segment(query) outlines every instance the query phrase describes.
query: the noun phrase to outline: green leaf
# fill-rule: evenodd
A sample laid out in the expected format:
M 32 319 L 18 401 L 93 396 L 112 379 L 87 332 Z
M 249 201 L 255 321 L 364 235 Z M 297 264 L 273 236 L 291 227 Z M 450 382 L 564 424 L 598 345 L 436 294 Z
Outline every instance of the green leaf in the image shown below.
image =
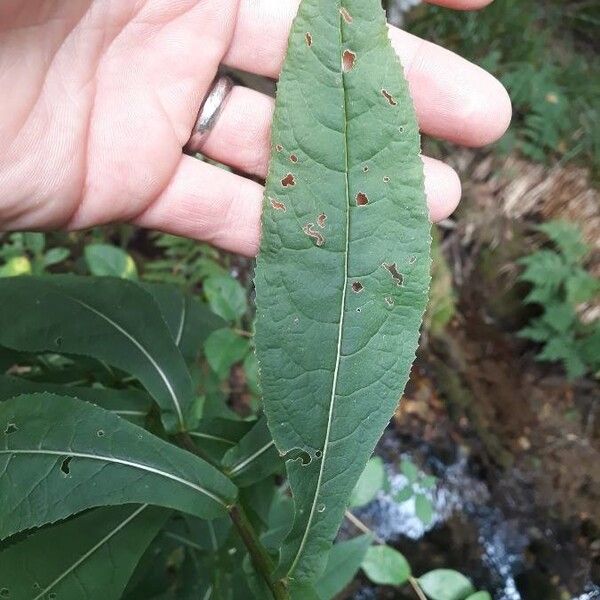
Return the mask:
M 18 256 L 20 257 L 15 257 L 8 260 L 5 265 L 0 266 L 0 278 L 8 278 L 25 275 L 31 275 L 32 271 L 32 266 L 30 260 L 25 256 Z
M 474 594 L 469 596 L 466 600 L 492 600 L 492 596 L 486 591 L 479 591 Z
M 348 541 L 345 541 L 334 544 L 329 554 L 327 562 L 327 566 L 324 573 L 315 586 L 318 595 L 321 600 L 330 600 L 336 596 L 351 583 L 359 569 L 371 544 L 373 539 L 371 535 L 363 535 Z
M 370 459 L 365 468 L 350 497 L 349 506 L 354 507 L 362 506 L 372 501 L 380 490 L 385 486 L 386 476 L 383 460 L 377 456 Z
M 394 496 L 394 500 L 399 503 L 406 502 L 414 496 L 414 492 L 412 486 L 408 485 L 397 492 Z
M 247 297 L 246 292 L 239 282 L 229 275 L 223 275 L 221 276 L 213 276 L 206 279 L 203 284 L 203 289 L 210 306 L 214 313 L 228 321 L 235 321 L 245 314 L 247 307 Z
M 106 244 L 93 244 L 85 247 L 84 254 L 87 265 L 91 274 L 97 276 L 108 276 L 127 279 L 137 279 L 138 275 L 135 263 L 131 257 L 124 251 L 120 248 Z
M 204 347 L 207 361 L 211 367 L 221 379 L 226 378 L 232 366 L 237 363 L 243 360 L 248 353 L 250 349 L 248 340 L 238 335 L 231 330 L 225 328 L 213 332 L 206 341 Z
M 65 260 L 70 256 L 70 252 L 67 248 L 61 247 L 56 247 L 48 250 L 44 255 L 43 259 L 43 263 L 44 267 L 49 267 L 57 264 Z
M 59 275 L 46 277 L 11 278 L 0 285 L 0 344 L 22 351 L 43 352 L 47 351 L 84 355 L 98 359 L 136 376 L 161 407 L 164 425 L 169 431 L 186 428 L 184 418 L 194 396 L 191 379 L 182 357 L 174 343 L 156 304 L 150 295 L 135 283 L 111 278 L 91 278 Z
M 570 267 L 565 262 L 562 256 L 555 251 L 542 249 L 533 254 L 519 260 L 518 263 L 526 267 L 524 271 L 519 277 L 519 279 L 547 289 L 556 290 L 569 275 L 570 271 Z
M 589 250 L 583 240 L 581 232 L 576 224 L 560 220 L 555 220 L 540 225 L 537 229 L 547 235 L 561 251 L 570 264 L 574 264 L 579 262 L 585 257 Z
M 44 251 L 45 245 L 45 234 L 37 232 L 26 232 L 22 234 L 25 247 L 33 254 L 39 254 Z
M 470 581 L 463 575 L 456 571 L 448 569 L 438 569 L 429 572 L 419 578 L 419 584 L 427 596 L 432 600 L 463 600 L 475 591 Z
M 432 503 L 430 499 L 426 496 L 422 494 L 418 494 L 415 498 L 415 513 L 417 517 L 422 523 L 426 526 L 430 524 L 433 518 L 434 511 Z
M 412 461 L 408 459 L 402 459 L 400 466 L 400 470 L 411 484 L 416 483 L 419 477 L 420 471 Z
M 90 388 L 34 382 L 26 379 L 1 375 L 0 380 L 0 402 L 24 394 L 30 394 L 47 392 L 79 399 L 99 406 L 137 424 L 143 424 L 151 409 L 152 400 L 145 392 L 132 389 L 117 390 L 104 388 Z
M 374 583 L 381 585 L 393 585 L 397 586 L 402 585 L 407 582 L 411 574 L 410 566 L 403 555 L 396 550 L 386 545 L 380 545 L 376 546 L 371 546 L 368 550 L 361 566 L 368 578 Z
M 277 472 L 282 465 L 282 460 L 278 453 L 268 428 L 266 418 L 262 417 L 238 444 L 226 453 L 222 462 L 225 471 L 239 487 L 246 487 L 264 479 Z
M 581 268 L 576 268 L 568 279 L 566 280 L 565 285 L 567 296 L 567 301 L 574 304 L 586 302 L 594 298 L 600 292 L 600 280 Z
M 138 506 L 100 508 L 65 522 L 33 533 L 0 554 L 0 596 L 16 600 L 40 600 L 48 598 L 77 598 L 83 600 L 118 600 L 136 566 L 139 559 L 168 517 L 168 511 L 146 505 Z
M 0 539 L 30 528 L 53 522 L 92 507 L 130 503 L 149 503 L 176 509 L 203 518 L 213 518 L 223 515 L 236 496 L 236 488 L 229 480 L 212 466 L 193 455 L 167 443 L 142 429 L 101 408 L 74 399 L 46 394 L 38 394 L 11 399 L 0 404 Z
M 316 579 L 326 566 L 325 556 L 342 521 L 347 502 L 400 397 L 414 359 L 429 283 L 430 228 L 424 192 L 418 128 L 403 70 L 389 40 L 385 17 L 379 0 L 303 0 L 292 30 L 289 50 L 279 83 L 273 130 L 273 151 L 264 204 L 261 249 L 255 276 L 257 313 L 256 346 L 260 366 L 263 403 L 277 447 L 283 455 L 295 450 L 308 454 L 311 461 L 288 461 L 287 468 L 296 507 L 294 526 L 282 550 L 279 572 L 302 581 Z
M 195 360 L 202 349 L 203 344 L 212 332 L 225 326 L 225 322 L 209 310 L 208 306 L 190 295 L 184 294 L 177 286 L 166 284 L 143 283 L 142 287 L 151 293 L 157 303 L 173 339 L 185 358 L 189 360 Z

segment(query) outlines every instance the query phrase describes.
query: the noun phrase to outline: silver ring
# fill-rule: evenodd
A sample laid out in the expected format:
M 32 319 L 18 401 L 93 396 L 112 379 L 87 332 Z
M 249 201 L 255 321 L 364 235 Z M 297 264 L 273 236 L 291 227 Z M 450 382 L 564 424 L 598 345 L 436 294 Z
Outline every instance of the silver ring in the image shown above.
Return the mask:
M 230 77 L 223 75 L 219 75 L 214 81 L 209 91 L 200 108 L 197 119 L 190 138 L 184 149 L 185 153 L 194 154 L 200 151 L 204 142 L 212 130 L 224 107 L 226 100 L 234 85 L 233 81 Z

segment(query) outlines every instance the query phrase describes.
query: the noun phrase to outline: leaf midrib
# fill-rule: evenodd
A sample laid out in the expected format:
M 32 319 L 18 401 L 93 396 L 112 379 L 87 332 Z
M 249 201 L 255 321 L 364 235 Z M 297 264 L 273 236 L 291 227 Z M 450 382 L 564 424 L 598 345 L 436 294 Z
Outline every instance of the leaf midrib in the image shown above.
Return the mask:
M 99 310 L 72 296 L 67 295 L 68 298 L 95 314 L 104 320 L 126 337 L 135 345 L 150 362 L 167 388 L 173 402 L 177 414 L 180 427 L 183 429 L 184 425 L 183 415 L 180 404 L 174 389 L 168 378 L 160 366 L 145 347 L 139 342 L 128 331 Z
M 0 455 L 4 454 L 13 455 L 45 455 L 52 456 L 69 457 L 102 461 L 121 465 L 149 472 L 184 485 L 194 490 L 207 496 L 225 508 L 228 508 L 228 503 L 223 499 L 199 485 L 173 474 L 151 466 L 114 457 L 80 452 L 39 449 L 24 449 L 10 449 L 0 450 Z
M 341 358 L 341 352 L 346 310 L 346 300 L 349 277 L 350 217 L 350 198 L 348 141 L 348 100 L 345 82 L 345 74 L 342 68 L 342 52 L 344 44 L 342 16 L 341 11 L 339 16 L 340 64 L 340 72 L 342 79 L 342 86 L 344 102 L 343 106 L 344 116 L 343 122 L 344 128 L 345 189 L 346 203 L 345 202 L 346 214 L 345 247 L 344 252 L 344 277 L 341 301 L 341 307 L 336 350 L 336 361 L 329 405 L 328 420 L 316 488 L 307 523 L 298 551 L 288 571 L 288 577 L 292 574 L 302 556 L 313 522 L 319 497 L 328 450 L 332 424 Z M 343 4 L 339 2 L 340 12 Z
M 144 504 L 138 508 L 89 550 L 69 567 L 34 598 L 32 600 L 39 600 L 44 597 L 51 590 L 95 553 L 99 549 L 108 542 L 133 520 L 144 510 L 148 507 L 148 504 Z

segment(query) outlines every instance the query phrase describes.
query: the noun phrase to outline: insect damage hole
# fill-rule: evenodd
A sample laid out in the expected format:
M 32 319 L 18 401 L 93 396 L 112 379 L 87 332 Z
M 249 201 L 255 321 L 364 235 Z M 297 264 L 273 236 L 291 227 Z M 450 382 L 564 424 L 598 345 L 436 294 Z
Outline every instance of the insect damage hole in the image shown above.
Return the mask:
M 361 293 L 364 289 L 364 288 L 363 284 L 359 281 L 356 281 L 352 283 L 352 289 L 354 293 Z
M 369 203 L 369 199 L 367 195 L 363 192 L 359 192 L 356 196 L 356 202 L 357 206 L 365 206 Z
M 389 183 L 391 180 L 389 176 L 384 176 L 383 178 L 383 182 L 385 183 Z
M 313 43 L 313 38 L 311 33 L 309 32 L 308 31 L 305 35 L 305 40 L 308 47 L 311 47 Z
M 289 173 L 281 180 L 281 184 L 285 187 L 295 186 L 296 182 L 296 180 L 293 174 Z
M 314 229 L 314 223 L 308 223 L 303 227 L 303 231 L 306 235 L 314 240 L 316 245 L 319 247 L 323 246 L 325 242 L 324 236 L 319 232 Z
M 11 423 L 8 423 L 4 431 L 5 434 L 8 435 L 15 433 L 18 429 L 18 428 L 15 423 L 9 422 Z
M 279 144 L 278 143 L 275 147 L 276 151 L 278 152 L 282 152 L 284 148 L 283 145 Z
M 343 7 L 342 6 L 339 10 L 339 11 L 342 17 L 347 24 L 351 24 L 353 22 L 353 18 L 347 8 Z
M 392 275 L 392 277 L 398 286 L 402 286 L 404 282 L 404 276 L 397 269 L 396 263 L 384 263 L 383 265 L 386 270 Z
M 279 201 L 275 198 L 269 197 L 269 200 L 272 208 L 275 210 L 286 212 L 287 209 L 285 204 L 283 202 Z
M 317 219 L 317 223 L 320 228 L 324 229 L 326 225 L 327 218 L 328 218 L 326 214 L 322 213 L 318 215 Z
M 348 73 L 354 68 L 356 60 L 356 54 L 350 50 L 344 50 L 342 57 L 342 69 L 344 73 Z
M 72 460 L 72 457 L 66 457 L 62 462 L 60 468 L 61 472 L 66 476 L 70 475 L 70 464 Z
M 397 102 L 395 98 L 388 91 L 382 88 L 381 92 L 391 106 L 396 106 Z
M 292 163 L 297 163 L 299 159 L 298 160 L 298 156 L 295 154 L 291 154 L 289 158 Z

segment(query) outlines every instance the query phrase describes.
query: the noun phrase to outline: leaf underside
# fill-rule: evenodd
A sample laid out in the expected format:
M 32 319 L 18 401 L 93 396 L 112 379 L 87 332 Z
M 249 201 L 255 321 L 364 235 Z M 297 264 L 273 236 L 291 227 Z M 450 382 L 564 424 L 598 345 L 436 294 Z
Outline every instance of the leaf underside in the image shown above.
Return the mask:
M 340 525 L 348 499 L 376 443 L 397 405 L 413 362 L 428 291 L 430 231 L 425 199 L 419 136 L 414 111 L 399 61 L 389 42 L 385 18 L 379 0 L 303 0 L 292 31 L 287 59 L 280 79 L 274 124 L 271 168 L 266 187 L 261 251 L 256 267 L 257 313 L 256 340 L 266 415 L 278 450 L 283 454 L 300 450 L 304 460 L 288 460 L 287 468 L 295 503 L 295 522 L 282 550 L 279 572 L 299 581 L 315 580 L 323 569 L 325 556 Z

